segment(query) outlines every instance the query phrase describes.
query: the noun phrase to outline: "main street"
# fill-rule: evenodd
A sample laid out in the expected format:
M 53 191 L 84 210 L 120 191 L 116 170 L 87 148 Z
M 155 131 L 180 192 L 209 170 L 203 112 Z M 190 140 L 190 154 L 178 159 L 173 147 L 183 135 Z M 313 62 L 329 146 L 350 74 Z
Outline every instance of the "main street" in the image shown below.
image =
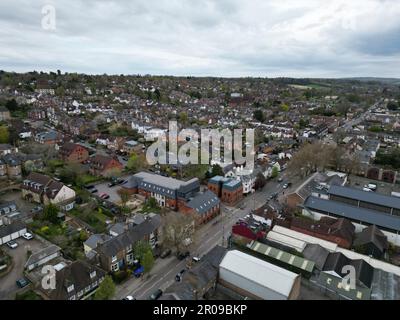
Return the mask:
M 264 188 L 246 197 L 235 207 L 231 207 L 221 206 L 221 215 L 215 218 L 214 220 L 203 226 L 197 231 L 195 243 L 191 245 L 191 256 L 196 256 L 201 257 L 217 245 L 227 246 L 227 240 L 230 234 L 232 226 L 236 223 L 239 218 L 242 218 L 249 214 L 254 208 L 258 208 L 267 202 L 269 197 L 273 194 L 282 192 L 285 181 L 278 183 L 275 179 L 267 182 Z M 148 279 L 137 279 L 133 278 L 121 285 L 117 287 L 116 299 L 121 299 L 129 295 L 133 296 L 137 299 L 147 299 L 155 290 L 159 289 L 164 290 L 172 284 L 175 280 L 175 275 L 186 267 L 186 261 L 179 261 L 175 256 L 171 256 L 165 259 L 157 259 Z

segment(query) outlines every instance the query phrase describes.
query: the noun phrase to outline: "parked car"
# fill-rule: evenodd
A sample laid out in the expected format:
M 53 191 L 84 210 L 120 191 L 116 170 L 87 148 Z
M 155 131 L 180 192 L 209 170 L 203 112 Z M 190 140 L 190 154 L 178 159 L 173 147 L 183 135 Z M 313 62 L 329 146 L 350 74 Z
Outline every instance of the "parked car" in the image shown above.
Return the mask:
M 29 283 L 27 279 L 25 278 L 20 278 L 22 279 L 18 279 L 16 282 L 16 283 L 19 288 L 23 288 L 27 286 Z
M 199 257 L 194 256 L 193 258 L 192 256 L 192 261 L 197 263 L 198 262 L 202 259 Z
M 283 189 L 287 189 L 289 186 L 286 182 L 283 186 Z
M 132 300 L 130 301 L 135 300 L 137 300 L 132 296 L 128 295 L 128 296 L 122 299 L 123 300 Z
M 164 250 L 161 254 L 160 257 L 162 259 L 163 259 L 167 257 L 171 254 L 171 250 L 169 249 Z
M 111 196 L 106 193 L 102 193 L 101 195 L 100 193 L 100 198 L 104 199 L 105 200 L 111 198 L 109 197 Z
M 182 270 L 176 275 L 175 279 L 178 283 L 179 282 L 182 280 L 183 275 L 185 272 L 184 268 L 183 270 Z
M 108 184 L 108 188 L 109 186 L 110 188 L 115 186 L 117 184 L 115 182 L 111 182 Z
M 184 252 L 178 252 L 177 257 L 179 260 L 183 260 L 188 257 L 190 256 L 190 252 L 188 251 Z
M 157 300 L 162 296 L 163 292 L 161 289 L 158 289 L 150 295 L 149 300 Z
M 33 207 L 35 208 L 31 209 L 31 213 L 35 213 L 33 214 L 39 213 L 43 211 L 43 207 L 39 206 L 36 206 L 38 207 Z
M 33 234 L 32 234 L 28 232 L 24 234 L 23 233 L 22 237 L 27 240 L 29 240 L 33 239 Z
M 7 246 L 12 249 L 14 249 L 18 247 L 18 243 L 17 243 L 14 241 L 9 241 L 8 243 L 7 241 Z
M 99 191 L 95 188 L 88 190 L 90 192 L 93 194 L 98 192 Z
M 122 179 L 117 179 L 116 182 L 119 186 L 120 185 L 126 183 L 126 180 Z
M 283 180 L 283 178 L 279 177 L 278 180 L 278 182 L 282 182 Z
M 133 273 L 136 278 L 139 278 L 144 272 L 144 267 L 142 266 L 140 266 L 136 269 L 135 269 Z

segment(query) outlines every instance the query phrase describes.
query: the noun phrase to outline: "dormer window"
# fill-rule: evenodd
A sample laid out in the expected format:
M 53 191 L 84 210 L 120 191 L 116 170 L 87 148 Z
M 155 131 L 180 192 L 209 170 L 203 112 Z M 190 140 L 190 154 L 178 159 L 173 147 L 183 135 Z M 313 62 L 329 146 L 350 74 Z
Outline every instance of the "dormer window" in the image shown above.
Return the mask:
M 69 293 L 73 291 L 74 289 L 74 285 L 73 284 L 68 287 L 67 288 L 67 292 Z
M 96 271 L 92 271 L 90 274 L 90 278 L 92 279 L 96 277 Z

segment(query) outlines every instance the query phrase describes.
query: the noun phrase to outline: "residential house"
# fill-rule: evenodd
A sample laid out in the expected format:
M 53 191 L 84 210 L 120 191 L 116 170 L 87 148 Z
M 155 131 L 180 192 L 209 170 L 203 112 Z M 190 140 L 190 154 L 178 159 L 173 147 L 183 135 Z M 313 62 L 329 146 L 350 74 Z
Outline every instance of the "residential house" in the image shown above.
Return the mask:
M 47 290 L 40 286 L 40 292 L 44 297 L 45 299 L 52 300 L 80 300 L 85 299 L 96 291 L 101 283 L 105 278 L 106 272 L 97 266 L 91 265 L 83 261 L 75 261 L 59 270 L 56 271 L 56 289 L 47 289 Z
M 36 134 L 34 140 L 35 138 L 35 141 L 41 144 L 51 145 L 55 145 L 62 140 L 61 139 L 60 135 L 57 132 L 53 131 L 48 131 L 50 132 L 41 132 Z
M 10 145 L 11 144 L 0 144 L 0 156 L 4 156 L 8 154 L 13 154 L 18 152 L 18 148 Z
M 139 241 L 145 241 L 150 243 L 154 248 L 157 244 L 159 231 L 161 224 L 161 219 L 159 215 L 155 215 L 138 225 L 131 226 L 123 233 L 101 243 L 94 249 L 98 256 L 98 259 L 102 268 L 109 272 L 115 272 L 123 268 L 128 265 L 132 265 L 136 259 L 134 252 L 134 246 Z
M 74 190 L 66 186 L 62 183 L 51 178 L 45 175 L 33 172 L 23 181 L 21 185 L 22 193 L 22 197 L 27 200 L 33 202 L 40 203 L 45 205 L 52 204 L 59 206 L 63 211 L 68 211 L 74 208 L 75 198 L 76 194 Z
M 98 154 L 97 154 L 93 157 L 88 159 L 90 163 L 89 167 L 89 171 L 92 175 L 99 176 L 109 177 L 113 175 L 115 175 L 122 171 L 123 167 L 123 165 L 116 159 L 111 157 Z
M 179 180 L 172 178 L 146 172 L 140 172 L 130 177 L 127 183 L 121 187 L 133 194 L 139 194 L 145 197 L 146 199 L 151 197 L 155 199 L 161 207 L 166 207 L 175 210 L 180 210 L 194 195 L 200 191 L 200 181 L 196 178 L 186 181 Z
M 69 143 L 65 143 L 60 149 L 59 152 L 60 156 L 64 162 L 75 163 L 81 163 L 86 161 L 89 157 L 89 153 L 87 149 L 82 146 L 81 145 L 68 142 Z
M 4 106 L 0 106 L 0 121 L 7 121 L 11 119 L 10 111 L 5 107 Z

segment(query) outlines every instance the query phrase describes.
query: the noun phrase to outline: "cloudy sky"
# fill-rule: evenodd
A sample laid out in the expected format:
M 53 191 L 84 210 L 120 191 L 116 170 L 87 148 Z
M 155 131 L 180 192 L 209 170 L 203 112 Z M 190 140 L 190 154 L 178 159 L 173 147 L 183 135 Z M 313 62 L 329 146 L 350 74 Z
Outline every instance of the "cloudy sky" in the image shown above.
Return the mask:
M 400 0 L 113 0 L 0 0 L 0 69 L 20 72 L 36 70 L 58 70 L 72 72 L 122 74 L 138 74 L 240 76 L 339 77 L 366 76 L 400 77 Z M 55 10 L 55 30 L 47 28 L 52 26 L 52 14 L 42 8 L 51 4 Z

